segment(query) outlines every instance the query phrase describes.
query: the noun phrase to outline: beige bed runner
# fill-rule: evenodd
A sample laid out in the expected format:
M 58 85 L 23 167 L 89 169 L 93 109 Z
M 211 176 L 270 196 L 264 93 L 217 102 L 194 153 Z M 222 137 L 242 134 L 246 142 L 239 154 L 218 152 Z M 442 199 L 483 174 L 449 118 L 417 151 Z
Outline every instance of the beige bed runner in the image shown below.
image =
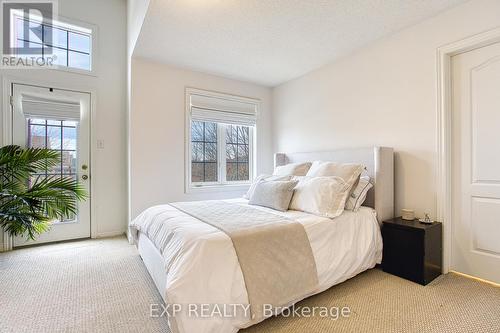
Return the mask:
M 303 226 L 299 223 L 289 219 L 245 205 L 220 201 L 177 202 L 170 205 L 179 210 L 219 229 L 228 235 L 231 239 L 236 252 L 243 275 L 251 308 L 253 322 L 261 321 L 264 315 L 263 311 L 265 305 L 269 304 L 277 307 L 286 306 L 312 293 L 317 289 L 318 281 L 316 266 L 309 240 Z

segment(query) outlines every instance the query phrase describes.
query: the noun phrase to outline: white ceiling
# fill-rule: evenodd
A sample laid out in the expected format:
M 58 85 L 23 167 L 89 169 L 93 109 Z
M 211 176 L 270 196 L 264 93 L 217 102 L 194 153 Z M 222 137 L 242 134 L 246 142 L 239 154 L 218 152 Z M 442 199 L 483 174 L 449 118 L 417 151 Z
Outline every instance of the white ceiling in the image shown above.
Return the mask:
M 275 86 L 304 74 L 343 56 L 362 46 L 430 17 L 465 0 L 167 0 L 152 0 L 134 54 L 137 56 L 173 65 L 270 86 Z

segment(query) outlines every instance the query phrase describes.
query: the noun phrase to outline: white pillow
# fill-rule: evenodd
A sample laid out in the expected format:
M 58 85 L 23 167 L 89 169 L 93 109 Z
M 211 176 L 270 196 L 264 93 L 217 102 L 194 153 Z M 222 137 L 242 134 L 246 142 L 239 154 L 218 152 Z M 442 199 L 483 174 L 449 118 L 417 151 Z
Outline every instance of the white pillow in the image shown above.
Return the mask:
M 330 162 L 314 161 L 312 165 L 306 175 L 306 176 L 311 177 L 333 177 L 333 176 L 342 178 L 351 188 L 356 182 L 365 168 L 362 164 L 345 164 Z
M 350 195 L 345 205 L 346 210 L 358 211 L 360 207 L 364 202 L 366 198 L 368 191 L 374 186 L 370 182 L 370 178 L 367 176 L 361 176 L 357 185 Z
M 246 199 L 250 199 L 258 183 L 262 181 L 287 181 L 291 179 L 293 177 L 289 176 L 276 176 L 264 174 L 262 174 L 255 178 L 246 194 L 242 197 Z
M 256 205 L 271 208 L 280 211 L 287 211 L 294 192 L 294 189 L 298 182 L 296 181 L 262 181 L 258 182 L 252 195 L 248 203 L 251 205 Z
M 302 211 L 324 217 L 334 218 L 342 214 L 347 199 L 349 194 L 350 187 L 341 177 L 305 177 L 296 187 L 290 205 L 290 209 L 295 210 Z
M 304 163 L 291 163 L 283 166 L 279 166 L 274 169 L 273 175 L 286 176 L 284 175 L 297 176 L 305 176 L 310 168 L 312 163 L 310 162 L 306 162 Z

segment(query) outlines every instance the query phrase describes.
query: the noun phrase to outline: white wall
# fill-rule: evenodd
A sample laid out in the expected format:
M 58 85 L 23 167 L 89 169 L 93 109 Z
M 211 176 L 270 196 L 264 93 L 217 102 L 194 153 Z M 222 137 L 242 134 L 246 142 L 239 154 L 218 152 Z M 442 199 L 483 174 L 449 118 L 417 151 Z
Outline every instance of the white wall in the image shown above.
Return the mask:
M 95 139 L 104 140 L 104 149 L 97 149 L 92 157 L 92 175 L 95 186 L 92 190 L 92 196 L 97 236 L 104 236 L 122 233 L 126 230 L 127 223 L 126 218 L 126 134 L 125 130 L 126 120 L 126 57 L 127 51 L 126 36 L 127 22 L 126 1 L 122 0 L 59 0 L 59 15 L 72 19 L 93 24 L 98 27 L 97 76 L 82 75 L 53 70 L 0 70 L 0 76 L 29 80 L 35 84 L 46 83 L 53 87 L 86 91 L 95 90 L 96 108 L 92 126 Z M 96 146 L 95 140 L 92 145 Z
M 131 221 L 131 186 L 130 181 L 131 177 L 130 170 L 131 153 L 130 148 L 130 129 L 131 105 L 132 73 L 132 59 L 137 41 L 140 35 L 143 23 L 149 8 L 150 0 L 127 0 L 127 104 L 126 130 L 127 144 L 127 191 L 127 223 Z M 129 240 L 132 244 L 133 240 L 130 236 Z
M 257 125 L 257 173 L 272 172 L 273 152 L 271 142 L 271 120 L 270 116 L 271 98 L 271 89 L 252 84 L 197 72 L 176 68 L 142 59 L 132 60 L 132 89 L 130 134 L 131 148 L 131 208 L 133 217 L 146 208 L 156 204 L 163 204 L 168 202 L 185 200 L 228 198 L 242 196 L 242 191 L 188 194 L 184 194 L 185 160 L 185 87 L 191 87 L 215 91 L 260 99 L 263 104 Z
M 436 213 L 437 116 L 436 104 L 436 51 L 438 47 L 493 28 L 500 26 L 500 0 L 477 0 L 466 3 L 367 47 L 343 59 L 275 88 L 273 92 L 273 138 L 276 151 L 297 151 L 326 150 L 334 148 L 376 145 L 392 146 L 396 149 L 395 168 L 395 192 L 397 213 L 402 208 L 413 208 L 419 216 L 428 211 L 435 217 Z
M 142 26 L 148 10 L 150 2 L 150 0 L 127 0 L 127 52 L 129 56 L 132 56 L 135 46 L 140 34 Z

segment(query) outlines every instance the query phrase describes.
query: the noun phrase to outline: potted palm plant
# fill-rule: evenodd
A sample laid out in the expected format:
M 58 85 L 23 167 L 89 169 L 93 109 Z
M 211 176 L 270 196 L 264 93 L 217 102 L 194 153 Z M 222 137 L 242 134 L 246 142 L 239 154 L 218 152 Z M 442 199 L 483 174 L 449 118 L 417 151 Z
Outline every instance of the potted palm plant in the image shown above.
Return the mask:
M 18 146 L 11 145 L 0 148 L 0 227 L 13 236 L 25 236 L 30 239 L 34 239 L 42 233 L 48 231 L 53 221 L 68 218 L 77 214 L 77 202 L 87 198 L 87 194 L 83 187 L 75 179 L 58 176 L 46 176 L 34 177 L 34 175 L 43 173 L 60 162 L 60 153 L 49 149 L 33 148 L 22 148 Z

